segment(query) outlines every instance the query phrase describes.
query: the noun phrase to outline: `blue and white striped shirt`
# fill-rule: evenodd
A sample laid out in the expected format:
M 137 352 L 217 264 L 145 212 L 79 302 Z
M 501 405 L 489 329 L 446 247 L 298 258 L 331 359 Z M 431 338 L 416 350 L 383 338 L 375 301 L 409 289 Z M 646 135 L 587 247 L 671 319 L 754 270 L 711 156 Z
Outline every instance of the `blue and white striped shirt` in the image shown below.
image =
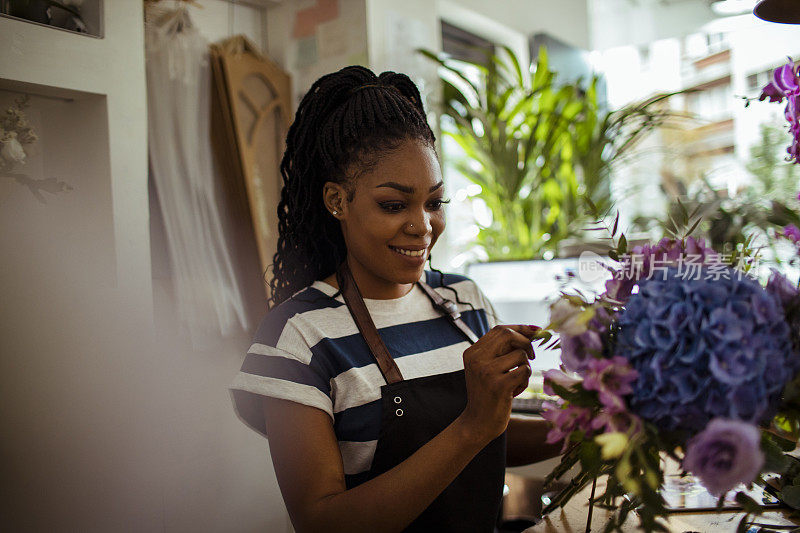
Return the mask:
M 348 488 L 365 481 L 371 465 L 380 429 L 381 417 L 380 387 L 386 383 L 340 294 L 332 299 L 338 290 L 323 282 L 317 281 L 270 311 L 261 324 L 241 368 L 231 387 L 235 408 L 242 421 L 261 434 L 265 434 L 261 397 L 266 396 L 289 400 L 323 410 L 331 417 L 342 457 Z M 455 327 L 435 309 L 423 291 L 416 285 L 409 293 L 399 299 L 383 300 L 365 299 L 365 303 L 385 344 L 405 379 L 409 379 L 463 370 L 463 352 L 470 345 Z M 494 310 L 473 281 L 461 276 L 425 271 L 425 281 L 444 297 L 455 301 L 455 295 L 443 285 L 456 290 L 460 300 L 472 305 L 459 305 L 463 321 L 480 337 L 495 325 Z

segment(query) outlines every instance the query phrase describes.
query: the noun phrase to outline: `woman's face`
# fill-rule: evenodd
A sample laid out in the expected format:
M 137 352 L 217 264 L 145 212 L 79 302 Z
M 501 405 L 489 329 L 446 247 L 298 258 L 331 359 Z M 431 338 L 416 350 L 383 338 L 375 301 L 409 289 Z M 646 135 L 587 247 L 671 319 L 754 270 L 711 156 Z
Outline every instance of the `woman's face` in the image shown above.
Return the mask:
M 397 298 L 407 293 L 413 283 L 420 279 L 431 249 L 444 229 L 445 223 L 443 208 L 443 185 L 439 163 L 432 148 L 417 140 L 406 140 L 396 149 L 382 156 L 376 164 L 355 178 L 353 199 L 349 201 L 344 197 L 340 204 L 343 210 L 336 216 L 340 219 L 348 254 L 348 263 L 364 297 L 380 299 Z

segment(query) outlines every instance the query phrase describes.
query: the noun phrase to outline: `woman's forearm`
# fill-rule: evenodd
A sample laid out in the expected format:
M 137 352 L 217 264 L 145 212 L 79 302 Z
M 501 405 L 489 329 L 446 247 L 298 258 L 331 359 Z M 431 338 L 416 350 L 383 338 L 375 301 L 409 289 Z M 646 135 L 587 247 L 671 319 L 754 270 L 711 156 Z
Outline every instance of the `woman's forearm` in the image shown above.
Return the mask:
M 467 424 L 458 418 L 434 438 L 397 466 L 373 479 L 346 491 L 323 498 L 313 505 L 302 523 L 296 525 L 298 533 L 308 531 L 347 532 L 382 532 L 401 531 L 426 509 L 488 442 L 473 435 Z

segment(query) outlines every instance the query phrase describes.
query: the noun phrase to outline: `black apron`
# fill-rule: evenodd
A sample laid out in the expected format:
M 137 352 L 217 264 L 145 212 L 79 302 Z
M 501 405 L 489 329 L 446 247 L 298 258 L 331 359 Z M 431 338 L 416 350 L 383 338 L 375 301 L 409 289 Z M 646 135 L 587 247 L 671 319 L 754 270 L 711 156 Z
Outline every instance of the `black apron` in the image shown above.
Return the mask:
M 449 373 L 404 380 L 376 329 L 347 265 L 343 263 L 337 272 L 337 280 L 345 301 L 377 364 L 387 383 L 381 387 L 382 416 L 378 442 L 369 475 L 371 479 L 389 470 L 405 460 L 454 421 L 466 407 L 467 395 L 464 370 Z M 452 482 L 404 531 L 411 532 L 493 532 L 499 515 L 504 481 L 506 446 L 505 432 L 480 451 Z M 454 303 L 445 299 L 424 283 L 417 282 L 438 310 L 474 344 L 478 338 L 462 321 Z

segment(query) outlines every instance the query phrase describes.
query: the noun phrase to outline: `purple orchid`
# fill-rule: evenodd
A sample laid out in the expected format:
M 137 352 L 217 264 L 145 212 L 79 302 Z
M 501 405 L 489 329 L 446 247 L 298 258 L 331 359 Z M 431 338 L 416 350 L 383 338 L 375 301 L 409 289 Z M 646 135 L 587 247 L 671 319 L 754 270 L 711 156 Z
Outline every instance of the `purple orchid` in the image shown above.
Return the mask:
M 770 102 L 780 102 L 783 98 L 800 93 L 800 86 L 798 82 L 793 61 L 790 58 L 788 63 L 776 69 L 773 73 L 773 80 L 763 88 L 758 100 L 762 101 L 768 98 Z
M 788 63 L 776 69 L 773 74 L 773 80 L 763 88 L 759 98 L 760 102 L 768 98 L 770 102 L 780 102 L 786 99 L 785 117 L 790 126 L 790 130 L 793 137 L 793 142 L 787 150 L 790 160 L 796 163 L 800 163 L 800 121 L 797 117 L 800 113 L 800 85 L 797 70 L 791 58 Z

